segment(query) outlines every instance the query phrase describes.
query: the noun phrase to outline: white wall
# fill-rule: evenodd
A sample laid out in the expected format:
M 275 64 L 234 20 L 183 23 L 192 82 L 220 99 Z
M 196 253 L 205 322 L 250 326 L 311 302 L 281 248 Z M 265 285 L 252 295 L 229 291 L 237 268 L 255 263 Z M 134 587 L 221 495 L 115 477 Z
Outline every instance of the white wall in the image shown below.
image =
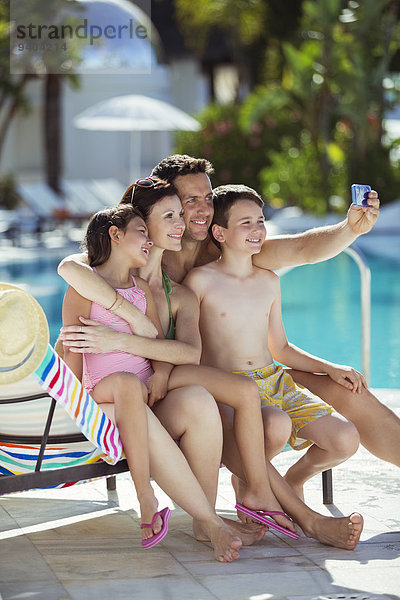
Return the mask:
M 83 179 L 113 177 L 126 186 L 130 183 L 129 171 L 130 134 L 126 132 L 102 132 L 79 130 L 73 126 L 73 119 L 84 110 L 96 103 L 114 96 L 129 94 L 143 94 L 167 101 L 192 114 L 201 109 L 208 101 L 206 83 L 199 71 L 197 63 L 193 60 L 179 60 L 168 66 L 155 66 L 151 75 L 92 75 L 88 74 L 80 76 L 80 88 L 76 91 L 66 81 L 63 86 L 62 110 L 63 144 L 63 177 L 69 179 Z M 45 159 L 43 146 L 42 83 L 39 79 L 28 83 L 27 89 L 32 105 L 32 112 L 27 116 L 17 115 L 10 128 L 0 167 L 0 173 L 12 172 L 21 180 L 30 181 L 45 180 L 44 169 Z M 173 151 L 173 135 L 169 132 L 143 132 L 141 136 L 142 174 L 147 175 L 156 163 Z

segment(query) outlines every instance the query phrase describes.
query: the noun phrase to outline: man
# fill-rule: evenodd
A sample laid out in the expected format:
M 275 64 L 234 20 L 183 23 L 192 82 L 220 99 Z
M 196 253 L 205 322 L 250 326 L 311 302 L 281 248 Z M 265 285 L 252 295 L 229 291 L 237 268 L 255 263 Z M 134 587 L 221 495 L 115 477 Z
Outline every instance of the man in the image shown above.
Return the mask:
M 213 169 L 209 161 L 182 155 L 172 155 L 162 160 L 152 171 L 152 175 L 173 182 L 178 191 L 184 211 L 185 228 L 181 252 L 165 252 L 165 269 L 173 280 L 180 282 L 193 267 L 207 264 L 219 256 L 218 250 L 211 240 L 208 231 L 213 215 L 212 189 L 210 179 Z M 371 191 L 368 200 L 369 208 L 350 206 L 346 219 L 332 226 L 318 228 L 294 235 L 267 238 L 260 253 L 253 257 L 253 263 L 258 267 L 274 270 L 284 267 L 315 263 L 334 257 L 355 241 L 357 237 L 370 231 L 376 222 L 379 212 L 379 200 L 376 192 Z M 370 452 L 379 458 L 400 466 L 400 419 L 368 390 L 364 388 L 360 394 L 354 394 L 333 381 L 327 376 L 292 370 L 291 374 L 294 380 L 304 386 L 332 406 L 341 414 L 354 423 L 359 431 L 361 442 Z M 223 422 L 225 446 L 233 444 L 232 410 L 224 406 Z

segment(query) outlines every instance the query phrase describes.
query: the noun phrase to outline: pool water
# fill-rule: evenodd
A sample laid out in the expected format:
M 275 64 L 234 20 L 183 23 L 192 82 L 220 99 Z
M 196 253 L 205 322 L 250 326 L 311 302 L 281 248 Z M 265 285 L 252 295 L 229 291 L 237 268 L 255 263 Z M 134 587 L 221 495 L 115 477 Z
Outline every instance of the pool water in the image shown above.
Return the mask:
M 297 346 L 313 354 L 340 364 L 348 364 L 361 371 L 360 277 L 358 267 L 348 255 L 344 254 L 320 264 L 297 267 L 281 277 L 282 292 L 283 318 L 288 339 Z M 371 320 L 371 387 L 400 388 L 400 262 L 391 261 L 368 257 L 368 263 L 371 269 L 371 287 L 372 297 Z M 29 263 L 0 265 L 0 280 L 24 286 L 41 303 L 49 322 L 51 343 L 55 344 L 61 324 L 61 307 L 66 284 L 56 273 L 58 259 L 41 258 Z
M 337 363 L 350 365 L 361 371 L 361 331 L 360 276 L 358 266 L 348 255 L 342 254 L 335 258 L 318 264 L 299 267 L 288 272 L 281 278 L 283 317 L 288 340 L 308 352 Z M 368 256 L 367 260 L 371 273 L 371 387 L 390 388 L 400 388 L 400 262 Z

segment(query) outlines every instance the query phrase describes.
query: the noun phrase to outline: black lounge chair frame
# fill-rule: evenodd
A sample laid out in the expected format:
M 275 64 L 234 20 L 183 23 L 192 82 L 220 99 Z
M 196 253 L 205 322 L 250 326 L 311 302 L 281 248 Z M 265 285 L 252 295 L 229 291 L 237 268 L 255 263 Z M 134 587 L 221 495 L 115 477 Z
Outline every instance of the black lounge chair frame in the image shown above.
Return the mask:
M 56 405 L 56 401 L 43 391 L 42 393 L 7 399 L 0 399 L 0 404 L 26 402 L 40 398 L 47 397 L 51 400 L 44 431 L 42 436 L 14 435 L 0 433 L 0 442 L 26 444 L 38 444 L 40 448 L 34 472 L 18 475 L 0 475 L 0 495 L 16 492 L 26 491 L 32 489 L 43 488 L 95 478 L 107 477 L 107 490 L 116 490 L 116 482 L 115 475 L 129 470 L 126 460 L 121 460 L 113 466 L 101 460 L 91 464 L 41 471 L 42 462 L 47 443 L 70 444 L 87 441 L 82 433 L 63 435 L 49 435 Z M 323 504 L 333 504 L 333 493 L 332 468 L 322 473 Z

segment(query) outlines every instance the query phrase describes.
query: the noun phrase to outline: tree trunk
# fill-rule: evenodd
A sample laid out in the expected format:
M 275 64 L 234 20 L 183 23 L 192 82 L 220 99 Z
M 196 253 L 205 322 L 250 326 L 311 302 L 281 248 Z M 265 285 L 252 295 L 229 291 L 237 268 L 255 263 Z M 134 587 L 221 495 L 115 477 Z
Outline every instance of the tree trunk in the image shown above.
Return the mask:
M 21 98 L 25 87 L 27 83 L 33 76 L 26 74 L 21 77 L 21 78 L 17 86 L 16 84 L 13 93 L 7 92 L 3 92 L 0 96 L 0 114 L 2 117 L 0 127 L 0 162 L 1 160 L 1 156 L 4 148 L 6 137 L 12 121 L 20 109 L 21 105 Z
M 45 156 L 46 160 L 45 164 L 46 180 L 48 185 L 57 193 L 61 193 L 61 175 L 62 153 L 61 113 L 61 101 L 62 93 L 61 89 L 62 79 L 60 75 L 54 74 L 48 74 L 45 78 L 44 127 Z

